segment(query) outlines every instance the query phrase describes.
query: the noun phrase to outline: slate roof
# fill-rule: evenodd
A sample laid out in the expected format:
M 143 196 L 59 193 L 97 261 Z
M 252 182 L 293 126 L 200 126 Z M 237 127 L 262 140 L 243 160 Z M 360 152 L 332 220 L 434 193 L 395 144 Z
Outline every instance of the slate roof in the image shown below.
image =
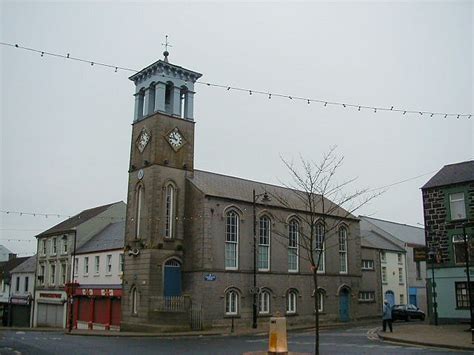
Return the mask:
M 364 247 L 393 251 L 398 252 L 405 252 L 405 250 L 380 234 L 374 231 L 361 231 L 361 246 Z
M 19 258 L 15 258 L 8 261 L 2 262 L 0 264 L 0 278 L 4 278 L 9 276 L 12 269 L 13 269 L 22 263 L 26 261 L 29 257 L 17 257 Z
M 253 189 L 258 194 L 266 192 L 270 195 L 271 201 L 265 204 L 271 207 L 278 207 L 289 208 L 294 210 L 307 211 L 305 203 L 305 196 L 303 192 L 284 187 L 244 179 L 220 174 L 197 170 L 194 170 L 194 175 L 187 178 L 193 185 L 205 195 L 235 200 L 249 203 L 253 203 Z M 325 198 L 325 203 L 326 211 L 331 210 L 335 210 L 330 215 L 355 219 L 358 218 L 342 208 L 337 206 L 329 200 Z
M 36 255 L 29 257 L 28 259 L 17 266 L 10 271 L 11 274 L 16 273 L 35 273 L 36 269 Z
M 76 254 L 80 254 L 110 250 L 119 249 L 124 249 L 125 225 L 125 220 L 120 222 L 112 223 L 108 225 L 103 229 L 95 235 L 87 242 L 84 245 L 77 249 Z
M 446 165 L 433 176 L 421 189 L 425 189 L 442 186 L 474 181 L 474 160 L 458 163 Z
M 0 261 L 8 261 L 9 255 L 12 252 L 9 249 L 2 245 L 0 245 Z
M 414 244 L 425 245 L 425 233 L 423 228 L 408 225 L 389 221 L 374 218 L 363 216 L 359 216 L 360 219 L 368 222 L 378 227 L 391 235 L 404 242 Z
M 36 236 L 37 237 L 51 235 L 72 230 L 81 224 L 107 210 L 111 206 L 121 202 L 113 203 L 85 210 L 74 216 L 64 221 L 41 233 Z

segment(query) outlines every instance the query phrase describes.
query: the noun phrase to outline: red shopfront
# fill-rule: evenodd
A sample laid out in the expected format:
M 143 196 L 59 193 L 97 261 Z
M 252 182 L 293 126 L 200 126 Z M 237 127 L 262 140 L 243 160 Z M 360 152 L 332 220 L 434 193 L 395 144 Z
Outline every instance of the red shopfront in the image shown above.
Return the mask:
M 119 330 L 121 318 L 121 302 L 122 290 L 109 288 L 93 288 L 77 287 L 74 293 L 73 313 L 74 327 L 78 329 L 116 330 Z

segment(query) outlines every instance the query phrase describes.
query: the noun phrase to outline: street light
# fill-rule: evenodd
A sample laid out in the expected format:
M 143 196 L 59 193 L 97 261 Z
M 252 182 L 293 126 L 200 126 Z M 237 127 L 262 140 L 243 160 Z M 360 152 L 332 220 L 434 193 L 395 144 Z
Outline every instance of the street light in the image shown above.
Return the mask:
M 252 328 L 257 328 L 257 304 L 258 300 L 257 299 L 258 295 L 257 290 L 257 278 L 256 280 L 257 272 L 257 231 L 256 208 L 256 204 L 258 199 L 262 196 L 262 202 L 265 203 L 271 201 L 266 191 L 260 194 L 256 194 L 255 188 L 253 190 L 253 238 L 253 265 L 254 263 L 253 272 L 253 319 Z
M 77 231 L 73 229 L 74 236 L 73 247 L 72 260 L 71 264 L 70 281 L 68 286 L 67 284 L 67 289 L 69 308 L 68 331 L 70 333 L 72 332 L 73 324 L 73 307 L 75 288 L 76 284 L 74 280 L 75 265 L 76 253 L 77 235 Z M 64 236 L 67 243 L 67 236 Z
M 433 246 L 431 246 L 429 250 L 428 254 L 431 259 L 432 264 L 431 262 L 432 267 L 431 268 L 432 274 L 432 278 L 431 282 L 432 286 L 433 305 L 433 309 L 434 323 L 436 327 L 438 324 L 438 318 L 437 305 L 436 296 L 437 298 L 436 289 L 436 284 L 434 276 L 434 266 L 437 253 L 437 249 Z
M 464 222 L 462 226 L 463 232 L 463 238 L 465 249 L 466 269 L 467 279 L 468 293 L 470 313 L 470 318 L 471 338 L 471 342 L 474 343 L 474 325 L 473 306 L 472 291 L 471 287 L 470 274 L 470 250 L 468 238 L 466 232 L 466 225 Z

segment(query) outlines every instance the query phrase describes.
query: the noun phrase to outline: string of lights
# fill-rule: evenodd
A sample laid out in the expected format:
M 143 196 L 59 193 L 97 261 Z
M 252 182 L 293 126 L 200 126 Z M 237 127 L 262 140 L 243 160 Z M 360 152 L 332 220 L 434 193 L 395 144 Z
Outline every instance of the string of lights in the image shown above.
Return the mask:
M 196 84 L 204 85 L 210 87 L 219 88 L 228 91 L 235 91 L 248 93 L 250 95 L 260 95 L 271 99 L 275 97 L 279 98 L 288 99 L 294 101 L 300 101 L 308 104 L 315 103 L 324 107 L 333 106 L 348 109 L 354 109 L 358 111 L 370 111 L 376 114 L 381 111 L 398 113 L 404 115 L 414 115 L 432 118 L 436 116 L 442 118 L 464 118 L 471 119 L 473 113 L 457 113 L 439 112 L 427 110 L 418 110 L 403 108 L 392 106 L 388 107 L 367 105 L 343 102 L 324 99 L 306 97 L 258 90 L 246 88 L 201 81 L 197 81 Z M 69 53 L 63 54 L 22 46 L 18 44 L 4 42 L 0 42 L 0 45 L 15 48 L 40 54 L 41 57 L 50 56 L 88 64 L 91 66 L 96 66 L 114 69 L 114 72 L 122 71 L 135 73 L 139 72 L 139 70 L 111 64 L 104 63 L 96 61 L 73 56 Z M 169 77 L 162 73 L 162 77 Z

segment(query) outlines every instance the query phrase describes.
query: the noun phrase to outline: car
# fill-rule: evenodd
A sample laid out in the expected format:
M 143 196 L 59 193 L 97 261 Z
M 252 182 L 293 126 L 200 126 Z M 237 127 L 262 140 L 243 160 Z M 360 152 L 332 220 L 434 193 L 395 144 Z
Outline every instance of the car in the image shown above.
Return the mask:
M 414 305 L 410 304 L 402 304 L 400 305 L 394 305 L 392 308 L 392 320 L 402 320 L 409 321 L 412 319 L 419 319 L 424 322 L 425 317 L 425 313 L 419 309 L 419 308 Z

